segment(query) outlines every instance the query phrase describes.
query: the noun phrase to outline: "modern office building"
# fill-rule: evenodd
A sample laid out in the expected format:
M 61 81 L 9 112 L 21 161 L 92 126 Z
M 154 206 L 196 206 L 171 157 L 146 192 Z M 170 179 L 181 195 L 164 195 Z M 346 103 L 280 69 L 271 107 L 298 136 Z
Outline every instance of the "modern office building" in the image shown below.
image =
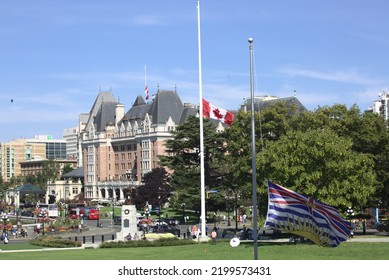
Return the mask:
M 66 144 L 65 140 L 52 139 L 52 137 L 48 135 L 38 135 L 31 139 L 17 139 L 4 143 L 0 143 L 0 165 L 1 175 L 4 181 L 9 181 L 12 177 L 21 175 L 21 171 L 20 162 L 36 159 L 42 160 L 43 159 L 66 159 Z
M 296 107 L 298 111 L 302 112 L 303 111 L 307 111 L 307 110 L 302 104 L 295 96 L 289 97 L 280 98 L 276 96 L 265 95 L 263 96 L 255 96 L 254 99 L 254 110 L 257 112 L 269 106 L 278 102 L 281 102 L 285 104 L 285 106 L 289 107 L 294 106 Z M 249 98 L 244 99 L 244 102 L 241 106 L 240 110 L 247 111 L 251 111 L 251 102 L 252 104 L 251 97 Z
M 74 128 L 69 128 L 63 129 L 62 134 L 63 138 L 66 142 L 66 158 L 69 159 L 77 160 L 78 158 L 78 127 L 72 127 Z
M 386 120 L 388 120 L 389 118 L 389 92 L 385 90 L 382 91 L 382 92 L 378 94 L 379 99 L 373 102 L 373 105 L 368 111 L 379 114 L 380 115 Z
M 47 159 L 31 159 L 33 160 L 21 161 L 19 162 L 22 176 L 35 175 L 36 175 L 42 172 L 46 163 L 50 160 Z M 59 172 L 57 180 L 58 178 L 59 180 L 62 174 L 62 171 L 65 166 L 68 165 L 72 168 L 75 169 L 77 168 L 77 162 L 76 160 L 68 159 L 52 159 L 53 164 L 55 164 L 58 168 Z

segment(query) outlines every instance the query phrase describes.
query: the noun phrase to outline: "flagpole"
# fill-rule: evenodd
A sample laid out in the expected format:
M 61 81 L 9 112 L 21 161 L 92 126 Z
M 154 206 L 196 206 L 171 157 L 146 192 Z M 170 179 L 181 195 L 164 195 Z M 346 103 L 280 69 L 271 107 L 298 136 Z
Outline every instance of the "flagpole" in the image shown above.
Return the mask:
M 146 69 L 146 65 L 144 65 L 145 81 L 145 88 L 147 85 L 147 80 Z
M 250 56 L 250 81 L 251 103 L 251 115 L 252 137 L 252 195 L 253 217 L 253 237 L 254 245 L 253 243 L 254 251 L 254 260 L 258 260 L 258 237 L 257 230 L 258 232 L 257 225 L 257 194 L 256 171 L 256 157 L 255 134 L 255 123 L 254 90 L 253 67 L 253 37 L 248 39 L 249 44 Z
M 198 0 L 197 3 L 198 37 L 198 54 L 199 76 L 199 100 L 200 106 L 199 110 L 200 118 L 200 173 L 201 171 L 200 177 L 201 183 L 200 181 L 201 187 L 201 217 L 200 215 L 201 223 L 201 238 L 204 239 L 206 238 L 205 213 L 206 212 L 205 205 L 205 185 L 204 162 L 204 146 L 203 123 L 203 119 L 202 86 L 202 75 L 201 52 L 201 47 L 200 24 L 200 0 Z

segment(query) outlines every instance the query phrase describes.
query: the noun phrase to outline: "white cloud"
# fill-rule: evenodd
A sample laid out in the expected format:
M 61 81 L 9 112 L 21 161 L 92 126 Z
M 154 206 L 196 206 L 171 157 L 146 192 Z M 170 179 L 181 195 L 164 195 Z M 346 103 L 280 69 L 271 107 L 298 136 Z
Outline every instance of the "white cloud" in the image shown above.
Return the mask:
M 311 70 L 302 68 L 294 67 L 286 67 L 279 69 L 279 72 L 286 74 L 292 77 L 296 77 L 297 76 L 309 78 L 329 81 L 345 83 L 364 85 L 368 86 L 375 85 L 380 82 L 379 80 L 367 77 L 359 73 L 355 70 L 341 71 L 337 70 L 327 71 Z
M 161 17 L 153 15 L 140 15 L 142 16 L 138 16 L 132 19 L 132 23 L 136 25 L 145 26 L 152 26 L 165 25 L 167 21 L 163 21 Z

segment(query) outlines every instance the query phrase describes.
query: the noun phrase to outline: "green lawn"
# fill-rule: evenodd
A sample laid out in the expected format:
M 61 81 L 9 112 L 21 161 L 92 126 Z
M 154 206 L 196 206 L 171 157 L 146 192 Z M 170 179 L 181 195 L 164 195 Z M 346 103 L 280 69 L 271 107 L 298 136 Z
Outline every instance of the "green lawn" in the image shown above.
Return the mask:
M 56 251 L 49 251 L 8 253 L 0 252 L 0 260 L 109 260 L 253 260 L 253 246 L 249 243 L 244 243 L 234 248 L 229 245 L 229 242 L 218 242 L 215 246 L 208 243 L 178 246 L 164 247 L 131 248 L 113 249 L 76 249 Z M 389 260 L 389 242 L 378 243 L 358 242 L 346 242 L 335 248 L 327 248 L 304 244 L 299 245 L 289 244 L 263 243 L 259 244 L 258 251 L 258 258 L 264 260 Z M 1 244 L 0 249 L 4 250 L 6 245 L 10 249 L 18 244 Z

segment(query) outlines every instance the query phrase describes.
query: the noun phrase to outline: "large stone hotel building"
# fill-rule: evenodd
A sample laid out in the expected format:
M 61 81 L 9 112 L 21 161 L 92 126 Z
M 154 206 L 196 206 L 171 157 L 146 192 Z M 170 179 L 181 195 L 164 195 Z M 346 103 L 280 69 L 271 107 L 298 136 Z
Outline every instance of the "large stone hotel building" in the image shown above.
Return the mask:
M 121 202 L 125 200 L 123 189 L 140 185 L 144 174 L 159 166 L 158 156 L 165 154 L 164 142 L 172 136 L 171 131 L 175 130 L 176 126 L 183 123 L 189 115 L 195 115 L 199 112 L 197 107 L 189 104 L 183 104 L 176 91 L 169 91 L 159 90 L 147 104 L 142 96 L 138 96 L 129 110 L 125 112 L 124 105 L 116 101 L 111 92 L 100 92 L 90 112 L 88 121 L 80 132 L 80 139 L 82 155 L 82 163 L 84 170 L 84 194 L 86 199 L 94 199 Z

